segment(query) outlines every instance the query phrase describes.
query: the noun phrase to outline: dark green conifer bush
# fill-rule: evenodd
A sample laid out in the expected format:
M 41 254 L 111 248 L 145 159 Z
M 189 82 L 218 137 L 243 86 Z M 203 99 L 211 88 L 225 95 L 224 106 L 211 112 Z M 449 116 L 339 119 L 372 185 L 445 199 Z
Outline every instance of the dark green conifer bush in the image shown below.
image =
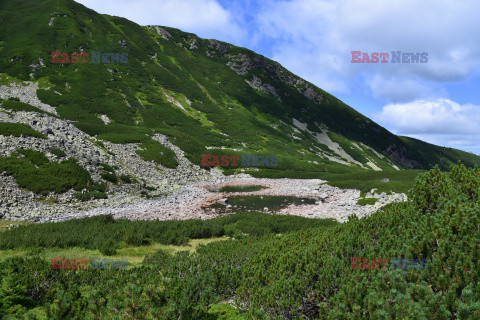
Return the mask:
M 14 123 L 0 122 L 0 135 L 7 136 L 12 136 L 19 137 L 22 135 L 24 135 L 38 138 L 47 139 L 45 135 L 41 133 L 36 131 L 29 126 L 24 124 L 16 123 Z
M 103 179 L 110 182 L 115 184 L 118 183 L 118 178 L 115 173 L 112 173 L 106 172 L 101 174 L 102 179 Z
M 66 156 L 65 152 L 58 148 L 52 148 L 51 150 L 50 148 L 50 153 L 52 153 L 54 155 L 58 157 L 64 157 Z

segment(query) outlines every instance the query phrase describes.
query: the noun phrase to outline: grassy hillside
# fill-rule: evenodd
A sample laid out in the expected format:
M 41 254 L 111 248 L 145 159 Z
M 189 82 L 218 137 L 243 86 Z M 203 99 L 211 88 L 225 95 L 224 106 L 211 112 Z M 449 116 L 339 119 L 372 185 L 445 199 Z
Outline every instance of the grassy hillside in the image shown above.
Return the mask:
M 150 139 L 151 134 L 161 133 L 170 137 L 172 142 L 183 150 L 190 161 L 199 165 L 202 153 L 237 155 L 241 153 L 279 156 L 278 167 L 271 168 L 280 172 L 287 170 L 328 172 L 364 168 L 392 169 L 393 165 L 408 168 L 428 168 L 437 163 L 446 170 L 451 161 L 468 159 L 468 164 L 480 163 L 480 158 L 457 152 L 447 161 L 441 161 L 443 149 L 432 145 L 427 154 L 419 151 L 418 146 L 392 134 L 331 95 L 289 72 L 279 64 L 249 50 L 214 40 L 205 40 L 179 30 L 165 27 L 142 27 L 123 18 L 101 15 L 71 0 L 5 0 L 0 3 L 0 70 L 7 75 L 3 79 L 39 82 L 37 95 L 43 102 L 55 107 L 60 117 L 71 121 L 84 132 L 115 143 L 142 143 L 144 157 L 171 167 L 177 166 L 173 153 L 165 151 L 162 160 L 155 157 L 161 147 Z M 88 63 L 52 63 L 51 51 L 59 51 L 67 53 L 100 51 L 128 54 L 128 63 L 91 63 L 91 56 Z M 99 116 L 106 115 L 112 121 L 106 126 Z M 25 108 L 9 104 L 5 108 Z

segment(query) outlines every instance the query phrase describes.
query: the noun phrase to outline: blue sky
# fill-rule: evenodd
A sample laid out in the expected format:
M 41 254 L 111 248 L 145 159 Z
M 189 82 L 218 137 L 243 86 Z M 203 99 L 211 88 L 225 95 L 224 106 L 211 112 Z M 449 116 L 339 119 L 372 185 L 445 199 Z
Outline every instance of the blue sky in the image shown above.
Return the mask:
M 141 25 L 153 24 L 174 27 L 194 33 L 203 38 L 213 38 L 248 48 L 279 62 L 286 68 L 330 93 L 396 134 L 410 136 L 439 145 L 462 149 L 480 155 L 480 42 L 477 37 L 480 32 L 480 1 L 469 0 L 301 0 L 76 0 L 97 12 L 125 17 Z M 428 52 L 428 63 L 389 63 L 383 64 L 351 63 L 351 51 L 360 51 L 369 53 L 398 51 L 415 53 Z

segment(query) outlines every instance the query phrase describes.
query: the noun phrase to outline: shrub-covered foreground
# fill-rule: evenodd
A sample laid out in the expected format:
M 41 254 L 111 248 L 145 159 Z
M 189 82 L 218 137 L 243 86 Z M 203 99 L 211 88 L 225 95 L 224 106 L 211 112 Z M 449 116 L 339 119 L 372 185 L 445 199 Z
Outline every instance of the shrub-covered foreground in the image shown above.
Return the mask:
M 233 298 L 240 314 L 248 319 L 480 319 L 480 268 L 479 263 L 480 249 L 480 170 L 457 165 L 448 173 L 433 170 L 419 177 L 409 195 L 410 202 L 391 205 L 383 211 L 361 220 L 353 218 L 347 223 L 330 228 L 310 228 L 282 235 L 268 234 L 263 236 L 218 242 L 201 247 L 193 254 L 181 252 L 172 257 L 161 251 L 146 258 L 142 267 L 119 271 L 90 270 L 50 270 L 50 264 L 39 258 L 29 259 L 10 259 L 0 264 L 0 310 L 18 317 L 35 319 L 35 314 L 50 318 L 95 319 L 217 319 L 207 312 L 211 306 Z M 351 270 L 351 257 L 428 259 L 428 268 L 423 270 L 383 269 Z

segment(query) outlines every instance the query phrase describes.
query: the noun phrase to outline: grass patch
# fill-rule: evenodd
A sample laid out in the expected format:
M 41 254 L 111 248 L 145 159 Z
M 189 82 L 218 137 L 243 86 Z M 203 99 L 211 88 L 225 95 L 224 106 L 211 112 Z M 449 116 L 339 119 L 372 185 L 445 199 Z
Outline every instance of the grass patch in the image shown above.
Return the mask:
M 15 226 L 28 225 L 33 223 L 26 221 L 18 221 L 14 220 L 0 219 L 0 232 L 2 232 L 8 230 L 7 226 L 13 225 Z
M 134 178 L 129 175 L 124 174 L 120 176 L 120 180 L 124 182 L 125 183 L 130 184 L 136 182 L 134 183 L 138 183 L 138 181 Z
M 357 205 L 365 206 L 366 205 L 374 205 L 377 201 L 379 199 L 375 198 L 361 198 L 357 200 Z
M 327 180 L 329 185 L 345 189 L 359 189 L 363 195 L 375 188 L 377 189 L 377 193 L 385 192 L 388 193 L 391 191 L 399 193 L 405 193 L 411 188 L 412 188 L 418 176 L 426 171 L 421 170 L 385 171 L 365 171 L 361 172 L 342 174 L 326 174 L 320 175 L 321 179 Z M 385 178 L 389 178 L 390 182 L 384 183 L 380 181 Z
M 104 163 L 100 163 L 100 165 L 104 170 L 109 172 L 114 173 L 114 167 Z
M 344 189 L 359 189 L 363 195 L 377 187 L 377 192 L 384 192 L 388 193 L 391 191 L 399 193 L 405 193 L 413 186 L 417 177 L 427 171 L 421 170 L 389 170 L 377 171 L 354 168 L 347 169 L 343 166 L 332 165 L 328 167 L 328 172 L 322 171 L 294 171 L 288 170 L 284 171 L 268 169 L 262 169 L 258 171 L 250 171 L 249 174 L 255 177 L 276 178 L 309 179 L 319 179 L 326 180 L 329 185 Z M 227 175 L 235 172 L 239 172 L 238 169 L 228 169 L 224 171 Z M 383 178 L 387 178 L 391 181 L 386 183 L 381 182 Z
M 186 251 L 192 253 L 196 251 L 199 246 L 206 245 L 214 242 L 228 240 L 225 236 L 206 239 L 191 239 L 184 245 L 167 245 L 158 243 L 154 243 L 150 245 L 134 246 L 127 246 L 123 248 L 116 249 L 114 256 L 103 254 L 97 249 L 88 249 L 74 246 L 66 248 L 52 247 L 43 247 L 37 246 L 24 249 L 20 249 L 0 250 L 0 262 L 10 258 L 19 257 L 30 257 L 34 256 L 41 257 L 49 261 L 54 257 L 61 257 L 68 258 L 89 259 L 92 257 L 97 257 L 109 259 L 127 259 L 130 267 L 140 266 L 148 255 L 153 254 L 159 250 L 161 250 L 173 256 L 178 252 Z M 10 224 L 28 225 L 28 222 L 24 222 L 0 221 L 0 230 Z
M 231 305 L 227 303 L 222 303 L 220 304 L 214 305 L 208 310 L 208 314 L 212 316 L 212 320 L 245 320 L 250 319 L 243 315 Z

